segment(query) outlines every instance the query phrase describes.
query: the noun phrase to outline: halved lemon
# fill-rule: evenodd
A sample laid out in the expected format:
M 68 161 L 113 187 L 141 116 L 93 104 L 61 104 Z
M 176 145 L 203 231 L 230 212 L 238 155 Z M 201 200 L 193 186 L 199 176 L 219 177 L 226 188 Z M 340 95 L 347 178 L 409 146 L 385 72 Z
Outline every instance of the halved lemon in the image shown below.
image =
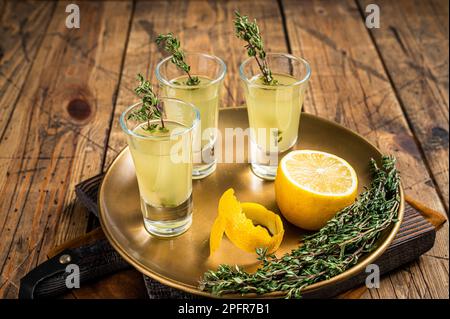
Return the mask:
M 335 155 L 323 152 L 311 150 L 298 150 L 288 153 L 279 164 L 275 184 L 275 192 L 277 204 L 284 217 L 290 222 L 299 227 L 309 230 L 318 230 L 341 209 L 353 203 L 357 195 L 358 182 L 356 172 L 348 162 Z

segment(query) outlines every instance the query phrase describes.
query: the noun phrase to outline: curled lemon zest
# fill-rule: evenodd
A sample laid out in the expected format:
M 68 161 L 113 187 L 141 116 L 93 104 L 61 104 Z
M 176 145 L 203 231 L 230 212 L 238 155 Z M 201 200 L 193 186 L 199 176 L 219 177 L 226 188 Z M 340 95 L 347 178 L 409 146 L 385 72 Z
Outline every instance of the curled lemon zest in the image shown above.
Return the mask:
M 210 237 L 210 256 L 219 248 L 224 233 L 235 246 L 247 252 L 252 253 L 258 248 L 267 248 L 268 252 L 271 253 L 278 249 L 284 236 L 284 229 L 280 216 L 268 210 L 262 205 L 255 203 L 240 203 L 234 195 L 234 190 L 230 188 L 222 195 L 219 201 L 218 215 L 212 227 Z

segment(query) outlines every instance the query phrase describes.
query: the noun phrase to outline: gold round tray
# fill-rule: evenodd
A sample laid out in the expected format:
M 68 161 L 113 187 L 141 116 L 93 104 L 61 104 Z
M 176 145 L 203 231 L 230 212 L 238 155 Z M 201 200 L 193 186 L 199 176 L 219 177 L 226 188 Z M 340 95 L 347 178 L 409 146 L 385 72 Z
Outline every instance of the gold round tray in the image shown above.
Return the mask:
M 274 197 L 273 182 L 264 181 L 252 173 L 249 164 L 223 163 L 218 165 L 216 171 L 205 179 L 193 181 L 193 190 L 194 206 L 192 227 L 185 233 L 173 239 L 162 239 L 151 236 L 144 228 L 134 167 L 128 148 L 124 148 L 108 169 L 102 182 L 99 193 L 100 222 L 107 238 L 124 259 L 142 273 L 166 285 L 199 295 L 213 296 L 198 289 L 198 283 L 205 271 L 216 268 L 220 264 L 240 265 L 249 271 L 255 270 L 258 265 L 255 254 L 246 253 L 233 246 L 225 236 L 219 249 L 213 256 L 209 257 L 209 236 L 211 227 L 216 216 L 219 198 L 226 189 L 233 187 L 240 202 L 250 201 L 260 203 L 273 211 L 279 213 Z M 337 124 L 310 114 L 302 113 L 300 122 L 299 139 L 294 149 L 312 149 L 333 153 L 347 160 L 355 168 L 359 181 L 359 191 L 370 182 L 369 159 L 373 158 L 379 161 L 381 156 L 380 151 L 361 136 Z M 379 240 L 378 248 L 360 260 L 356 265 L 339 275 L 324 281 L 319 282 L 305 288 L 304 292 L 319 289 L 324 286 L 337 283 L 364 270 L 367 265 L 375 261 L 386 249 L 397 233 L 404 213 L 404 197 L 401 189 L 401 203 L 398 216 L 399 221 L 386 230 Z M 219 129 L 240 127 L 244 129 L 249 126 L 246 108 L 229 108 L 220 111 Z M 283 241 L 276 255 L 280 256 L 297 247 L 303 231 L 284 220 L 285 234 Z M 282 294 L 273 293 L 265 297 L 276 297 Z M 247 295 L 244 297 L 252 297 L 257 295 Z

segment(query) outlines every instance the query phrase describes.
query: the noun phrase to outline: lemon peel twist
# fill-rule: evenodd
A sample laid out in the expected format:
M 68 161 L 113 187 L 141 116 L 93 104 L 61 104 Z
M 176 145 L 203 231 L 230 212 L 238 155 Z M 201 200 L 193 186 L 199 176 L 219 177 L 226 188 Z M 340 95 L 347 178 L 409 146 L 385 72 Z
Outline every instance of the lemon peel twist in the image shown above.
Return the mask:
M 244 251 L 251 253 L 255 253 L 257 248 L 266 248 L 269 253 L 276 251 L 279 247 L 282 241 L 284 234 L 283 224 L 280 216 L 268 210 L 262 205 L 255 203 L 240 203 L 234 195 L 234 190 L 230 187 L 222 196 L 219 201 L 218 211 L 218 215 L 212 227 L 210 235 L 210 256 L 219 248 L 224 233 L 233 244 Z

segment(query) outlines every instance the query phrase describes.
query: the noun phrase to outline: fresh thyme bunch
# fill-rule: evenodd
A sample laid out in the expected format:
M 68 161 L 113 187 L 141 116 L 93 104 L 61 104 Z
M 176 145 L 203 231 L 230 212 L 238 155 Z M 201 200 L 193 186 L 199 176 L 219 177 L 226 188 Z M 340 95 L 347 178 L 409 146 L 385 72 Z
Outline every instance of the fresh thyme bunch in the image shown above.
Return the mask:
M 287 298 L 300 298 L 302 289 L 312 284 L 338 275 L 357 263 L 361 256 L 377 248 L 376 243 L 383 231 L 396 221 L 400 200 L 399 188 L 400 178 L 395 166 L 395 158 L 384 156 L 382 160 L 382 165 L 380 169 L 372 158 L 370 164 L 373 180 L 369 188 L 364 191 L 353 204 L 343 209 L 322 228 L 317 232 L 303 238 L 302 245 L 280 258 L 266 254 L 266 250 L 257 248 L 258 260 L 262 261 L 262 265 L 253 275 L 236 266 L 220 265 L 216 271 L 207 271 L 200 283 L 200 288 L 218 295 L 233 293 L 241 294 L 250 293 L 262 294 L 273 292 L 283 292 Z
M 141 98 L 142 102 L 141 108 L 133 112 L 128 115 L 128 119 L 139 121 L 147 121 L 147 125 L 145 129 L 151 132 L 158 128 L 158 124 L 154 123 L 150 124 L 150 120 L 160 119 L 159 131 L 167 131 L 163 118 L 163 109 L 149 81 L 145 80 L 141 74 L 138 74 L 137 77 L 139 84 L 134 90 L 136 95 Z
M 190 66 L 184 61 L 185 55 L 183 51 L 180 47 L 180 41 L 175 37 L 174 37 L 173 33 L 169 33 L 165 35 L 163 34 L 159 34 L 155 41 L 157 45 L 164 44 L 164 50 L 171 54 L 172 54 L 171 62 L 186 73 L 188 76 L 188 80 L 186 81 L 186 85 L 191 86 L 199 85 L 200 81 L 197 76 L 191 76 L 190 71 Z
M 248 16 L 243 16 L 237 11 L 235 11 L 235 18 L 234 23 L 236 36 L 241 39 L 248 43 L 244 46 L 247 50 L 248 56 L 255 58 L 258 65 L 261 71 L 263 76 L 263 80 L 264 84 L 269 85 L 275 85 L 279 82 L 273 78 L 272 73 L 268 65 L 266 58 L 266 54 L 262 38 L 260 34 L 259 28 L 256 22 L 256 18 L 253 23 L 249 21 Z

